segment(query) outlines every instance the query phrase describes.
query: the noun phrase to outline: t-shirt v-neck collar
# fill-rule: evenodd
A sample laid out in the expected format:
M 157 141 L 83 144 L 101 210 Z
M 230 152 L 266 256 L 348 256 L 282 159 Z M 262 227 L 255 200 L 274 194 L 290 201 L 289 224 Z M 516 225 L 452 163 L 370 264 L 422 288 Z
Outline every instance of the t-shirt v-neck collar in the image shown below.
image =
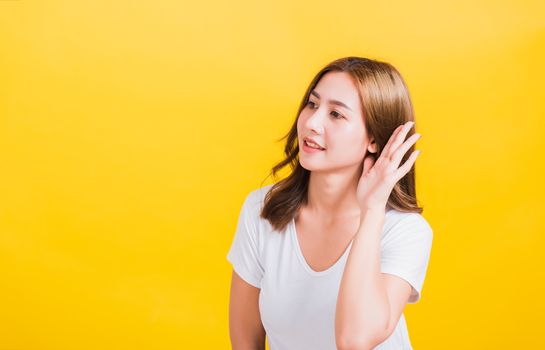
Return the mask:
M 321 276 L 326 275 L 330 273 L 335 270 L 337 266 L 341 264 L 347 257 L 351 248 L 354 239 L 352 239 L 342 255 L 335 263 L 326 269 L 321 271 L 317 271 L 313 270 L 307 262 L 303 255 L 301 247 L 298 240 L 295 222 L 295 218 L 292 218 L 289 227 L 290 228 L 289 233 L 291 236 L 295 251 L 298 258 L 303 267 L 310 275 L 315 276 Z

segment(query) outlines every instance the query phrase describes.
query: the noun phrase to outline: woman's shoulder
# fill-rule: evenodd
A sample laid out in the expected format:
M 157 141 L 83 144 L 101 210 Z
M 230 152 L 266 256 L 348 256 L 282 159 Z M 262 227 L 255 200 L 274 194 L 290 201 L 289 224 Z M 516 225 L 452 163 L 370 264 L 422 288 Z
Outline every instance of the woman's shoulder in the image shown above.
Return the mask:
M 432 227 L 426 219 L 421 213 L 415 212 L 406 212 L 400 211 L 396 209 L 390 209 L 386 212 L 385 221 L 385 232 L 392 231 L 425 231 L 432 235 Z
M 252 208 L 256 210 L 261 209 L 263 206 L 265 197 L 267 193 L 274 184 L 270 184 L 262 187 L 256 188 L 253 189 L 248 192 L 245 199 L 245 204 L 248 208 Z
M 259 188 L 254 188 L 247 192 L 243 203 L 242 208 L 248 218 L 255 222 L 261 223 L 264 219 L 261 218 L 261 213 L 264 206 L 264 202 L 266 194 L 273 185 L 267 185 Z
M 275 230 L 268 220 L 262 217 L 261 215 L 264 205 L 266 196 L 268 192 L 274 184 L 270 184 L 272 185 L 268 185 L 250 190 L 247 194 L 243 206 L 243 210 L 247 219 L 255 229 L 259 236 L 269 236 L 269 234 L 275 232 Z

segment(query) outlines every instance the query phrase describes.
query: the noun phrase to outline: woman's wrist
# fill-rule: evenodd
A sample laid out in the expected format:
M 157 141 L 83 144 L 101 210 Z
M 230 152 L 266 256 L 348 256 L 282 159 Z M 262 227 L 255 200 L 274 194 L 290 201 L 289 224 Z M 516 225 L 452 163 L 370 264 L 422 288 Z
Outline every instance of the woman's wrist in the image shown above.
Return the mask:
M 375 213 L 385 213 L 386 209 L 386 205 L 375 205 L 371 206 L 360 206 L 361 214 L 362 219 L 365 215 L 369 214 L 373 215 Z
M 360 228 L 363 226 L 364 222 L 371 220 L 372 221 L 383 221 L 385 216 L 385 207 L 366 207 L 366 208 L 362 210 L 360 218 Z

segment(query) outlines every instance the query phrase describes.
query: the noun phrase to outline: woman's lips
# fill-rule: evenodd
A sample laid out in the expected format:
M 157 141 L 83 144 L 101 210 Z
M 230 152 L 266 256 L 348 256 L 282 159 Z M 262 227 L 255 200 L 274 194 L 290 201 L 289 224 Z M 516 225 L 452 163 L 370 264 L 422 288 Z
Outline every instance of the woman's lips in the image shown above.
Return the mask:
M 307 145 L 306 141 L 304 141 L 303 144 L 303 151 L 305 151 L 307 153 L 315 153 L 324 151 L 326 149 L 319 149 L 311 147 Z

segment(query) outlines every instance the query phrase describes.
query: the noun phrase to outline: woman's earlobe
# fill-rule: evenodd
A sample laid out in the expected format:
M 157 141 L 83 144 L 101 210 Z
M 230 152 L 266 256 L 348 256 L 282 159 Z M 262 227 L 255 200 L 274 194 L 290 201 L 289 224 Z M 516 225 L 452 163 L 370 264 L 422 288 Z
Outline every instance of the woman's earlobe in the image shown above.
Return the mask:
M 376 143 L 372 142 L 374 143 L 369 144 L 368 149 L 369 152 L 372 153 L 376 153 L 377 151 L 377 147 Z

